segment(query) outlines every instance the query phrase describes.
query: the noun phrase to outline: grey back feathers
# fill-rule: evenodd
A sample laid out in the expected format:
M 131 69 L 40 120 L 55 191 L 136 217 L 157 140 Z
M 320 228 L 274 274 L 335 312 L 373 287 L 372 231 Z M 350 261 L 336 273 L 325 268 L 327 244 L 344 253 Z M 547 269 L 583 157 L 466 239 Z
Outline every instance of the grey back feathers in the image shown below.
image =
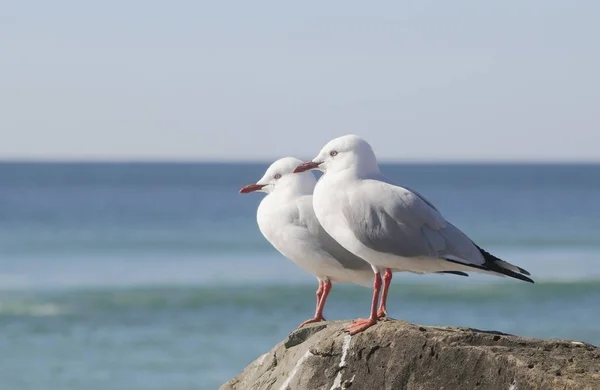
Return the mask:
M 348 201 L 341 210 L 356 239 L 368 248 L 381 253 L 388 253 L 403 257 L 426 257 L 435 258 L 470 267 L 479 271 L 486 271 L 519 279 L 525 281 L 534 282 L 526 277 L 529 273 L 525 270 L 495 257 L 477 246 L 459 229 L 445 220 L 436 208 L 420 194 L 406 188 L 392 185 L 382 176 L 376 178 L 362 180 L 361 185 L 370 187 L 371 192 L 384 192 L 385 196 L 365 198 L 364 191 L 352 191 L 348 193 Z
M 422 197 L 405 188 L 390 185 L 374 180 L 363 180 L 362 185 L 371 187 L 383 196 L 366 198 L 363 191 L 353 191 L 348 194 L 349 198 L 342 211 L 348 223 L 355 236 L 362 244 L 375 251 L 405 257 L 424 257 L 443 258 L 447 256 L 455 257 L 478 264 L 483 264 L 484 260 L 469 239 L 459 230 L 452 225 L 446 222 L 436 209 L 430 207 L 428 202 Z

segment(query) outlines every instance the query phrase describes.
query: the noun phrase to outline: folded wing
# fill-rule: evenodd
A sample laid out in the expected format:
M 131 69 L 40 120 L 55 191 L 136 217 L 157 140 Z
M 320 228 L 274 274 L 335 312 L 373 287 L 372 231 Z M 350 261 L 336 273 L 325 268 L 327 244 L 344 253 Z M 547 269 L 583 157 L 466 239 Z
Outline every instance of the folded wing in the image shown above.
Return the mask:
M 471 267 L 475 270 L 492 272 L 531 282 L 529 278 L 522 275 L 529 275 L 527 271 L 494 257 L 477 246 L 460 230 L 445 220 L 436 208 L 421 195 L 406 188 L 396 186 L 380 180 L 362 180 L 360 184 L 348 193 L 348 203 L 343 208 L 344 215 L 356 238 L 364 245 L 373 250 L 383 253 L 388 253 L 404 257 L 425 257 L 436 258 Z

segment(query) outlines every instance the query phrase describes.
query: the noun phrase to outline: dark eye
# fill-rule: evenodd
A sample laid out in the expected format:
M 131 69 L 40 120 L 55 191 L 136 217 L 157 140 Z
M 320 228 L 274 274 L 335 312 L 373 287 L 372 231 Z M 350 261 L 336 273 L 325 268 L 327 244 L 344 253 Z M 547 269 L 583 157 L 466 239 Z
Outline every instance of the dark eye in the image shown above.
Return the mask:
M 331 153 L 329 153 L 331 157 L 333 157 L 337 155 L 338 153 L 337 151 L 333 150 L 331 151 L 329 152 Z
M 281 178 L 281 174 L 278 173 L 274 175 L 275 180 L 276 179 L 280 179 Z

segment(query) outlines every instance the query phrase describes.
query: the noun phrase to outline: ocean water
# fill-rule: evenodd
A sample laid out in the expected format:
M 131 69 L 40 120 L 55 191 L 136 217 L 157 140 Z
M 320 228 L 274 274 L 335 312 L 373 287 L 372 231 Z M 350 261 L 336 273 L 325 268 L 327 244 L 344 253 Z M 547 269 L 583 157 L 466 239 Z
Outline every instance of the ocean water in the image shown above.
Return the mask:
M 256 357 L 265 352 L 313 313 L 315 281 L 269 247 L 256 228 L 255 213 L 262 194 L 239 195 L 238 188 L 259 178 L 268 164 L 36 164 L 2 163 L 0 171 L 0 389 L 40 390 L 95 389 L 214 389 L 239 372 Z M 396 182 L 413 187 L 433 202 L 449 220 L 494 254 L 529 270 L 536 281 L 535 285 L 482 275 L 465 278 L 448 275 L 424 276 L 395 274 L 389 300 L 389 316 L 424 324 L 466 326 L 544 338 L 570 338 L 600 344 L 600 165 L 384 165 L 381 170 Z M 371 291 L 362 287 L 342 285 L 333 288 L 326 310 L 328 319 L 349 319 L 367 315 Z

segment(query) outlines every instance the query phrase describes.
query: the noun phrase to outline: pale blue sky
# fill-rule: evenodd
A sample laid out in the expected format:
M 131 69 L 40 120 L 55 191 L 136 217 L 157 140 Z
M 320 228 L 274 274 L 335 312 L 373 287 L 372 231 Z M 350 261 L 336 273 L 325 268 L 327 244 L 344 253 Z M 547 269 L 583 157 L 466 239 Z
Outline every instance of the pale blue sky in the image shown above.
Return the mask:
M 356 133 L 370 141 L 381 158 L 397 160 L 600 160 L 600 2 L 595 0 L 465 1 L 255 1 L 25 1 L 3 3 L 0 15 L 0 159 L 29 158 L 69 159 L 266 160 L 287 155 L 312 158 L 326 141 L 341 134 Z

